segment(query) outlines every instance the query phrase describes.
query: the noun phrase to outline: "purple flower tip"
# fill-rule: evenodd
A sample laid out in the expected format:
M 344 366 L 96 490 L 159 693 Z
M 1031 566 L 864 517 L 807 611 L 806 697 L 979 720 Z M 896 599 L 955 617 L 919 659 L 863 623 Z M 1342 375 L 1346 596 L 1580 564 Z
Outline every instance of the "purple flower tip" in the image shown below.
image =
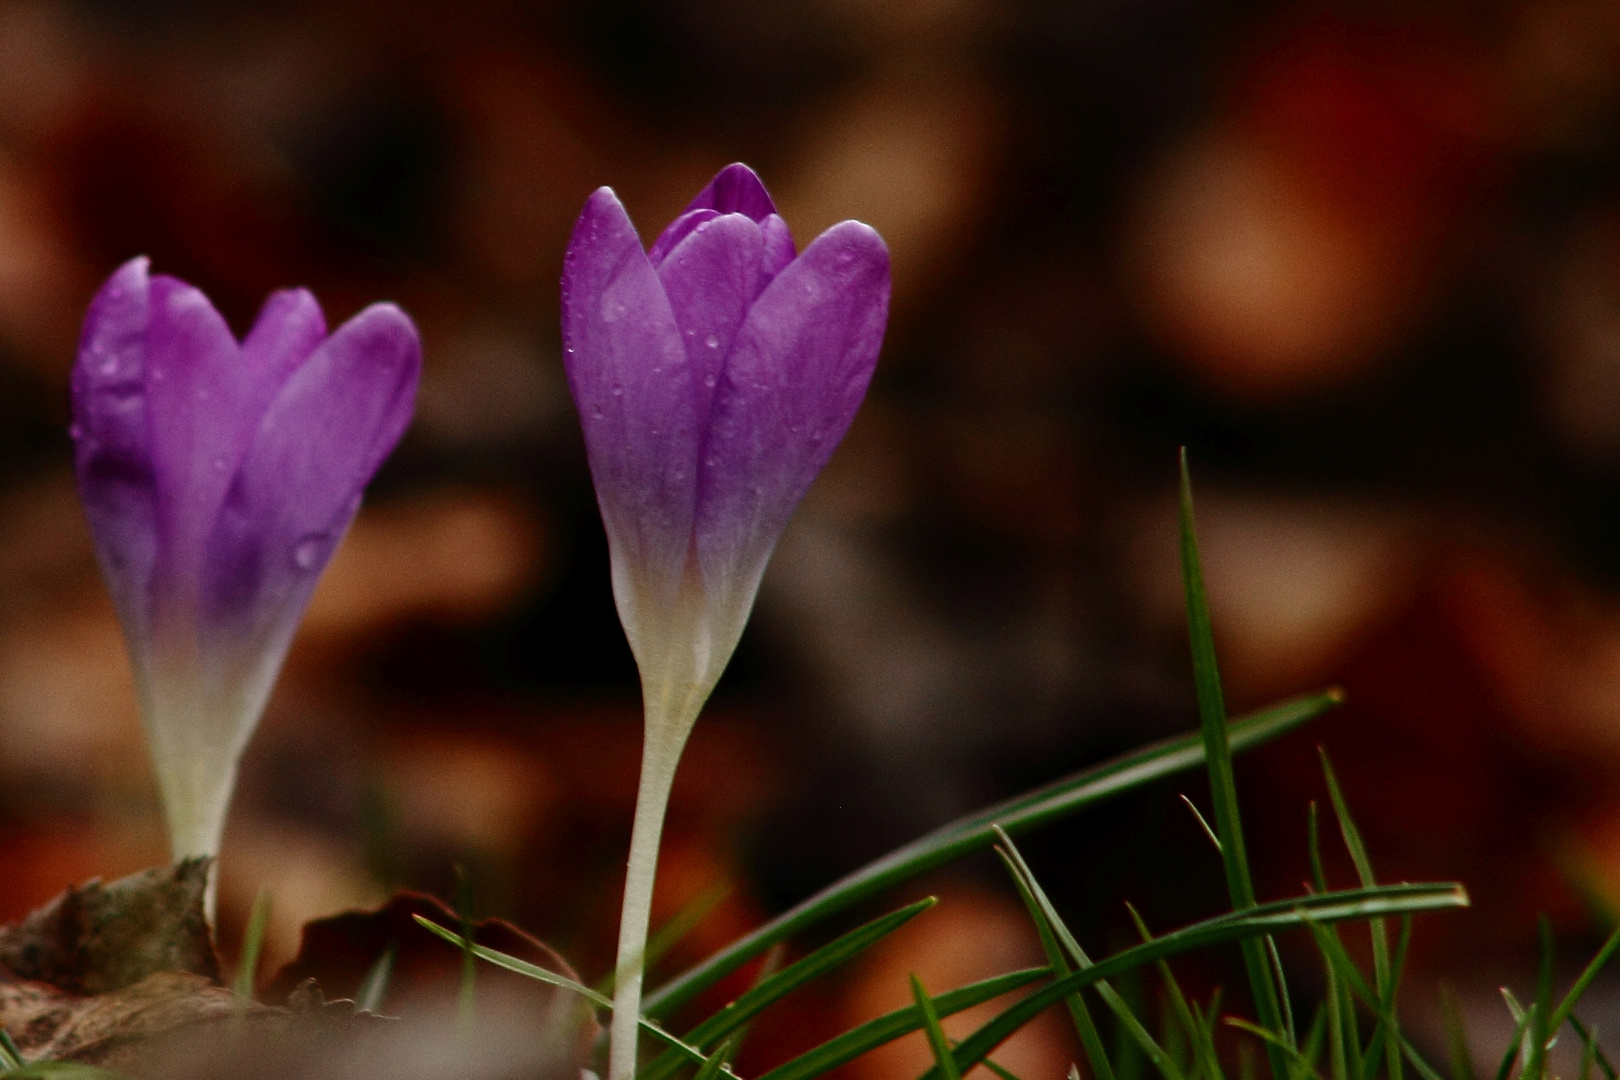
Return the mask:
M 562 287 L 564 358 L 612 551 L 616 599 L 645 681 L 671 648 L 670 635 L 703 639 L 691 678 L 713 685 L 737 641 L 771 550 L 792 512 L 848 428 L 873 373 L 886 322 L 890 290 L 889 254 L 877 232 L 853 220 L 830 228 L 799 254 L 769 195 L 753 171 L 740 164 L 724 168 L 646 252 L 614 192 L 603 187 L 588 199 L 569 244 Z
M 172 277 L 150 275 L 146 258 L 136 258 L 114 273 L 89 305 L 71 382 L 77 478 L 100 563 L 123 624 L 177 844 L 207 844 L 179 827 L 191 804 L 214 798 L 185 788 L 200 766 L 164 761 L 178 747 L 215 747 L 230 768 L 250 734 L 317 579 L 358 508 L 362 490 L 404 432 L 411 415 L 422 359 L 417 333 L 408 316 L 390 304 L 373 305 L 329 335 L 320 306 L 304 289 L 269 296 L 248 336 L 238 342 L 202 292 Z

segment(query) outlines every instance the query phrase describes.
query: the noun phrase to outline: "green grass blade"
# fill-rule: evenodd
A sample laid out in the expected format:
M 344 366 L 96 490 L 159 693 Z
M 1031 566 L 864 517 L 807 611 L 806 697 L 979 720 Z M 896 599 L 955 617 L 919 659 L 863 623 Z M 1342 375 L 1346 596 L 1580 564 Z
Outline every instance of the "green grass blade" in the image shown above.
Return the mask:
M 1205 758 L 1201 736 L 1194 734 L 1160 742 L 1059 780 L 947 824 L 840 879 L 661 986 L 644 1000 L 648 1015 L 665 1016 L 737 968 L 775 944 L 828 917 L 860 903 L 893 886 L 969 854 L 988 849 L 995 843 L 994 824 L 1014 833 L 1054 821 L 1153 781 L 1200 766 Z M 1260 746 L 1340 704 L 1342 696 L 1336 689 L 1290 699 L 1231 723 L 1230 744 L 1234 753 Z
M 464 1037 L 469 1034 L 475 1018 L 476 1000 L 476 964 L 472 947 L 474 936 L 472 906 L 471 881 L 462 864 L 457 863 L 454 867 L 456 882 L 456 907 L 462 944 L 462 959 L 457 1004 L 457 1030 Z
M 1522 1080 L 1542 1080 L 1547 1044 L 1554 1029 L 1550 1029 L 1548 1021 L 1552 1011 L 1554 947 L 1550 923 L 1544 913 L 1538 921 L 1539 955 L 1537 994 L 1527 1033 L 1528 1047 L 1521 1076 Z
M 703 893 L 679 910 L 675 915 L 652 934 L 642 953 L 644 971 L 648 971 L 731 894 L 731 887 L 725 883 L 720 883 Z M 594 984 L 594 989 L 609 997 L 613 996 L 616 972 L 611 971 Z
M 1551 1016 L 1547 1026 L 1550 1034 L 1557 1034 L 1579 1001 L 1601 970 L 1620 948 L 1620 929 L 1616 929 L 1582 972 Z
M 1349 956 L 1342 943 L 1330 928 L 1311 920 L 1311 930 L 1324 954 L 1340 971 L 1346 987 L 1361 1000 L 1380 1022 L 1374 1032 L 1362 1063 L 1362 1076 L 1369 1076 L 1380 1053 L 1393 1042 L 1397 1053 L 1414 1067 L 1425 1080 L 1445 1080 L 1422 1057 L 1391 1021 L 1382 1001 L 1368 984 Z
M 711 1080 L 722 1075 L 726 1067 L 726 1063 L 735 1052 L 738 1035 L 723 1043 L 694 1074 L 693 1080 Z
M 35 1062 L 0 1074 L 6 1080 L 129 1080 L 124 1075 L 99 1067 L 76 1062 L 56 1060 Z
M 938 1068 L 946 1080 L 961 1080 L 960 1073 L 956 1070 L 951 1048 L 940 1025 L 940 1021 L 931 998 L 914 972 L 909 978 L 914 1000 L 921 1015 L 925 1034 Z
M 1180 549 L 1194 681 L 1219 846 L 1232 907 L 1240 911 L 1255 907 L 1256 898 L 1250 873 L 1233 769 L 1226 710 L 1220 679 L 1198 545 L 1187 456 L 1184 446 L 1180 455 Z M 1286 1032 L 1278 991 L 1263 942 L 1247 938 L 1240 945 L 1260 1024 L 1275 1032 Z M 1274 1080 L 1287 1080 L 1286 1057 L 1268 1041 L 1266 1047 Z
M 1316 1070 L 1313 1063 L 1298 1049 L 1274 1033 L 1240 1017 L 1226 1017 L 1225 1024 L 1246 1032 L 1279 1049 L 1285 1054 L 1290 1064 L 1290 1075 L 1308 1078 L 1312 1080 L 1324 1080 Z
M 1312 887 L 1319 892 L 1327 891 L 1324 866 L 1322 861 L 1320 848 L 1318 804 L 1314 799 L 1308 803 L 1307 824 L 1307 841 Z
M 1281 1007 L 1285 1045 L 1297 1049 L 1297 1035 L 1293 1013 L 1281 957 L 1273 935 L 1267 935 L 1263 941 Z
M 355 1012 L 380 1012 L 390 983 L 397 950 L 395 943 L 390 943 L 367 972 L 355 994 Z
M 1589 1030 L 1576 1016 L 1570 1014 L 1567 1019 L 1584 1043 L 1592 1048 L 1597 1063 L 1607 1080 L 1620 1080 L 1620 1074 L 1609 1060 L 1598 1042 L 1594 1029 Z
M 1459 884 L 1397 885 L 1307 896 L 1263 904 L 1242 912 L 1232 912 L 1199 922 L 1123 951 L 1043 987 L 999 1014 L 957 1047 L 957 1064 L 964 1072 L 1035 1015 L 1075 991 L 1138 966 L 1200 948 L 1256 938 L 1267 933 L 1347 920 L 1468 906 L 1466 893 Z M 928 1080 L 940 1080 L 931 1072 Z
M 1186 1042 L 1188 1053 L 1188 1072 L 1190 1080 L 1205 1073 L 1203 1066 L 1203 1048 L 1200 1037 L 1201 1029 L 1180 986 L 1167 962 L 1162 959 L 1155 964 L 1164 986 L 1171 1014 L 1167 1020 L 1174 1019 L 1171 1031 L 1179 1031 Z M 1153 941 L 1153 935 L 1135 907 L 1127 902 L 1125 906 L 1144 942 Z M 1182 1071 L 1176 1063 L 1178 1055 L 1167 1050 L 1161 1051 L 1173 1070 Z
M 811 1080 L 869 1051 L 920 1029 L 923 1023 L 922 1015 L 914 1005 L 884 1015 L 850 1030 L 764 1074 L 757 1080 Z M 937 1015 L 944 1017 L 1018 990 L 1049 976 L 1049 970 L 1043 967 L 1022 970 L 991 978 L 938 995 L 933 1001 Z
M 1006 846 L 998 845 L 995 850 L 1009 873 L 1034 924 L 1054 979 L 1066 976 L 1072 970 L 1056 937 L 1051 916 L 1035 894 L 1032 887 L 1034 880 L 1021 858 L 1009 853 L 1010 840 Z M 1115 1074 L 1089 1010 L 1080 994 L 1075 993 L 1064 1000 L 1085 1055 L 1097 1080 L 1115 1080 Z
M 989 1069 L 998 1076 L 1002 1080 L 1018 1080 L 1020 1079 L 1004 1067 L 987 1057 L 982 1063 L 985 1067 Z
M 997 826 L 996 832 L 1001 841 L 999 848 L 1027 904 L 1033 902 L 1038 908 L 1037 925 L 1043 923 L 1077 968 L 1090 967 L 1092 962 L 1048 898 L 1011 837 Z M 1123 1035 L 1152 1062 L 1168 1080 L 1186 1080 L 1172 1057 L 1156 1042 L 1137 1017 L 1129 1004 L 1106 979 L 1095 984 L 1095 989 L 1116 1017 Z M 1099 1078 L 1105 1078 L 1108 1073 L 1094 1068 Z M 1067 969 L 1059 973 L 1054 965 L 1054 974 L 1068 974 Z M 1081 994 L 1069 1000 L 1081 1002 Z
M 1345 845 L 1363 888 L 1376 885 L 1376 878 L 1362 838 L 1351 814 L 1325 749 L 1319 748 L 1319 755 L 1330 797 Z M 1381 918 L 1371 922 L 1370 929 L 1375 984 L 1381 1001 L 1392 993 L 1387 926 Z M 1394 1038 L 1385 1040 L 1386 1066 L 1392 1080 L 1400 1080 L 1399 1029 Z M 1394 1016 L 1390 1014 L 1389 1022 L 1394 1023 Z
M 23 1067 L 25 1063 L 20 1050 L 11 1036 L 4 1028 L 0 1026 L 0 1069 L 7 1070 L 15 1070 Z
M 1466 1025 L 1455 995 L 1450 986 L 1442 984 L 1440 991 L 1440 1007 L 1446 1035 L 1451 1080 L 1478 1080 L 1469 1047 Z
M 1532 1010 L 1527 1010 L 1521 1007 L 1509 989 L 1502 987 L 1502 995 L 1516 1024 L 1514 1032 L 1496 1073 L 1496 1080 L 1509 1080 L 1514 1062 L 1526 1056 L 1525 1037 L 1533 1018 L 1531 1014 Z
M 1590 1080 L 1592 1071 L 1595 1061 L 1597 1044 L 1595 1038 L 1582 1040 L 1583 1051 L 1579 1075 L 1579 1080 Z
M 928 897 L 859 927 L 781 970 L 747 991 L 687 1032 L 684 1037 L 687 1043 L 704 1050 L 715 1045 L 766 1008 L 794 990 L 853 959 L 868 948 L 938 902 L 934 897 Z M 684 1063 L 675 1054 L 665 1054 L 638 1072 L 638 1080 L 665 1080 L 680 1070 Z
M 271 897 L 267 890 L 261 889 L 255 898 L 245 930 L 236 974 L 233 983 L 233 1003 L 232 1026 L 234 1030 L 240 1027 L 248 1005 L 253 1000 L 259 960 L 271 913 Z

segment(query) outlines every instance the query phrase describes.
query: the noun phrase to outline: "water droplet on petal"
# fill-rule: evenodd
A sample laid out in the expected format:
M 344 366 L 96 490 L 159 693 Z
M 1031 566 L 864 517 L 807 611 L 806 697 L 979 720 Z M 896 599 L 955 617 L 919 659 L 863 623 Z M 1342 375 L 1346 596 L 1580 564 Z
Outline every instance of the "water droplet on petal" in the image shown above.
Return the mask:
M 293 551 L 293 561 L 298 568 L 306 571 L 314 569 L 323 559 L 329 542 L 329 535 L 321 533 L 307 535 L 297 542 Z
M 711 389 L 715 387 L 717 383 L 717 376 L 710 374 L 703 379 L 704 386 Z
M 107 357 L 100 366 L 99 370 L 102 375 L 107 376 L 111 376 L 115 374 L 117 370 L 117 357 Z
M 621 397 L 624 391 L 622 385 L 614 384 L 611 389 L 612 396 Z
M 720 343 L 718 336 L 714 334 L 711 334 L 706 337 L 705 342 L 706 346 L 711 349 L 717 349 Z

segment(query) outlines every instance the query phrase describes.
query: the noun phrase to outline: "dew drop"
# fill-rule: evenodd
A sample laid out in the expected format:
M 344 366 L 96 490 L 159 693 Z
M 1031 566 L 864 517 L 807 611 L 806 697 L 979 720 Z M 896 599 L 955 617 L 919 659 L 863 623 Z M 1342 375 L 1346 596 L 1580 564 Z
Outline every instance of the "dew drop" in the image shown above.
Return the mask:
M 703 383 L 705 387 L 711 389 L 715 387 L 717 383 L 717 377 L 713 374 L 709 374 L 704 378 Z
M 297 542 L 293 551 L 293 560 L 298 569 L 313 570 L 322 558 L 328 539 L 325 534 L 309 534 Z
M 611 389 L 611 392 L 614 397 L 622 397 L 624 391 L 622 385 L 618 384 L 614 384 Z
M 117 373 L 117 358 L 114 356 L 108 356 L 99 367 L 100 374 L 104 376 L 111 376 Z
M 717 349 L 719 345 L 718 335 L 711 334 L 706 337 L 705 342 L 706 346 L 711 349 Z

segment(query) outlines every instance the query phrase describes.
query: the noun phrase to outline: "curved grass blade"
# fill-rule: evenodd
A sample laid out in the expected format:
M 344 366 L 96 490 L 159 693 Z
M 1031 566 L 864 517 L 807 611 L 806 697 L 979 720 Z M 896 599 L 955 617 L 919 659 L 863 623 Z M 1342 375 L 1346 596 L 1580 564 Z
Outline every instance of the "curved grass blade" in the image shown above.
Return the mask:
M 811 1080 L 869 1051 L 917 1030 L 924 1024 L 921 1013 L 914 1004 L 891 1012 L 850 1030 L 764 1074 L 758 1080 Z M 937 1015 L 944 1017 L 1019 990 L 1050 975 L 1049 969 L 1043 967 L 1011 972 L 949 991 L 932 999 Z
M 124 1075 L 91 1065 L 68 1061 L 40 1061 L 1 1073 L 4 1080 L 129 1080 Z
M 1092 962 L 1059 915 L 1011 838 L 998 826 L 996 832 L 1001 841 L 998 850 L 1036 924 L 1055 977 L 1067 975 L 1070 969 L 1058 947 L 1065 949 L 1077 968 L 1089 967 Z M 1097 982 L 1095 989 L 1116 1016 L 1121 1031 L 1159 1070 L 1166 1080 L 1185 1080 L 1174 1061 L 1141 1024 L 1128 1004 L 1108 981 Z M 1088 1059 L 1093 1058 L 1093 1047 L 1087 1043 L 1087 1027 L 1096 1043 L 1093 1071 L 1098 1080 L 1113 1080 L 1114 1070 L 1105 1053 L 1081 996 L 1078 992 L 1067 999 Z
M 1279 1049 L 1291 1063 L 1290 1075 L 1305 1080 L 1324 1080 L 1309 1058 L 1279 1035 L 1240 1017 L 1228 1017 L 1224 1020 L 1227 1025 L 1246 1032 Z
M 414 913 L 412 918 L 426 929 L 455 946 L 466 950 L 472 955 L 504 969 L 575 993 L 595 1005 L 611 1011 L 613 1001 L 595 990 L 567 977 L 497 950 L 471 942 L 455 932 Z M 639 1020 L 640 1028 L 682 1054 L 689 1063 L 707 1064 L 711 1055 L 707 1055 L 653 1021 L 644 1017 Z M 719 1075 L 739 1080 L 730 1069 L 722 1064 Z
M 390 983 L 397 952 L 396 944 L 392 941 L 367 972 L 355 994 L 354 1011 L 380 1013 Z
M 1597 1041 L 1596 1029 L 1588 1029 L 1575 1015 L 1569 1015 L 1568 1021 L 1582 1039 L 1586 1046 L 1590 1047 L 1600 1069 L 1608 1080 L 1620 1080 L 1620 1076 Z
M 687 1032 L 684 1037 L 686 1042 L 701 1050 L 713 1046 L 772 1004 L 796 989 L 854 958 L 936 903 L 936 898 L 928 897 L 857 928 L 769 977 Z M 665 1080 L 686 1064 L 673 1053 L 667 1053 L 636 1073 L 639 1080 Z
M 1310 927 L 1320 949 L 1349 992 L 1360 999 L 1379 1021 L 1365 1054 L 1363 1065 L 1368 1069 L 1386 1045 L 1386 1038 L 1393 1032 L 1398 1052 L 1418 1071 L 1423 1080 L 1443 1080 L 1440 1074 L 1420 1055 L 1415 1047 L 1388 1022 L 1390 1018 L 1384 1004 L 1354 965 L 1342 943 L 1331 928 L 1311 919 Z M 1411 913 L 1402 913 L 1408 920 Z
M 940 1020 L 932 1000 L 914 972 L 909 977 L 914 1000 L 922 1018 L 924 1032 L 937 1065 L 945 1080 L 961 1080 L 961 1076 L 956 1068 L 951 1048 L 940 1025 Z
M 1179 503 L 1180 550 L 1193 674 L 1215 820 L 1215 829 L 1232 907 L 1242 912 L 1256 905 L 1241 821 L 1224 700 L 1199 553 L 1186 448 L 1180 448 Z M 1292 1020 L 1286 1022 L 1273 970 L 1263 940 L 1245 939 L 1240 945 L 1260 1024 L 1273 1032 L 1286 1032 L 1287 1045 L 1293 1045 Z M 1274 1080 L 1287 1080 L 1287 1057 L 1268 1040 L 1265 1045 Z
M 821 920 L 857 904 L 894 885 L 972 853 L 990 848 L 996 841 L 991 826 L 999 824 L 1011 834 L 1058 819 L 1142 785 L 1202 765 L 1205 751 L 1200 735 L 1192 734 L 1156 743 L 974 813 L 935 830 L 840 879 L 661 986 L 643 1000 L 647 1015 L 665 1016 L 764 950 Z M 1234 753 L 1251 749 L 1280 736 L 1340 704 L 1342 692 L 1332 689 L 1290 699 L 1232 722 L 1229 742 Z
M 1195 949 L 1253 938 L 1277 931 L 1341 921 L 1468 906 L 1467 894 L 1459 883 L 1396 885 L 1306 896 L 1259 905 L 1246 911 L 1227 913 L 1156 938 L 1097 962 L 1091 967 L 1048 984 L 999 1014 L 958 1046 L 955 1059 L 960 1070 L 971 1067 L 1035 1015 L 1075 991 L 1135 967 Z M 941 1080 L 936 1071 L 930 1070 L 925 1080 Z
M 1570 1016 L 1574 1008 L 1601 970 L 1620 948 L 1620 929 L 1616 929 L 1585 968 L 1557 1007 L 1548 1021 L 1548 1034 L 1556 1034 Z

